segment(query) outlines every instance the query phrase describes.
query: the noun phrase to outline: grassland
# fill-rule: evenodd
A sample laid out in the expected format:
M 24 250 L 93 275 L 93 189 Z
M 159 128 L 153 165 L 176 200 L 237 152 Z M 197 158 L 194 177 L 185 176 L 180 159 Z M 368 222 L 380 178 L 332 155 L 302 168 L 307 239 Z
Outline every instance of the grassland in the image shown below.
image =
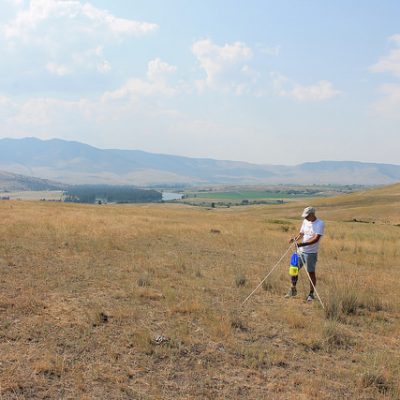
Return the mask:
M 220 191 L 208 192 L 198 192 L 193 194 L 197 197 L 195 198 L 200 198 L 220 200 L 238 200 L 249 199 L 253 200 L 274 199 L 291 198 L 295 196 L 288 193 L 281 193 L 263 190 L 263 191 L 242 190 L 240 191 L 226 191 L 218 192 Z M 307 195 L 309 196 L 303 194 L 301 197 L 309 197 L 313 195 Z
M 26 190 L 24 191 L 16 191 L 4 192 L 0 193 L 0 197 L 7 197 L 11 200 L 34 200 L 59 201 L 63 200 L 63 191 L 57 190 L 53 190 L 45 191 L 47 190 L 37 191 Z
M 303 302 L 308 287 L 305 275 L 300 277 L 298 298 L 287 300 L 282 297 L 288 286 L 288 255 L 262 288 L 242 307 L 242 302 L 288 248 L 288 239 L 297 232 L 300 222 L 299 213 L 306 204 L 300 201 L 283 205 L 209 209 L 170 204 L 92 206 L 58 203 L 11 201 L 0 202 L 0 316 L 0 399 L 365 399 L 398 399 L 400 395 L 400 302 L 398 294 L 400 218 L 400 184 L 392 187 L 326 199 L 312 199 L 328 227 L 321 248 L 318 270 L 318 289 L 326 308 Z
M 281 185 L 277 186 L 230 186 L 212 187 L 194 190 L 188 189 L 184 191 L 184 198 L 177 202 L 181 203 L 195 205 L 210 205 L 214 202 L 214 205 L 228 205 L 257 204 L 267 203 L 271 204 L 278 203 L 310 199 L 316 197 L 326 197 L 350 192 L 362 189 L 358 186 L 333 186 L 327 185 L 315 186 L 308 186 Z

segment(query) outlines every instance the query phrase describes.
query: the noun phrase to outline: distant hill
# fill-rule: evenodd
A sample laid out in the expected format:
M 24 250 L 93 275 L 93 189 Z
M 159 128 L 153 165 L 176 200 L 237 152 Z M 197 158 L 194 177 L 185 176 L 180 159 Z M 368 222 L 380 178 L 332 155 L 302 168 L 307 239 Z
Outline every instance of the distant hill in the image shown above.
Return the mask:
M 317 206 L 321 211 L 328 210 L 331 218 L 339 219 L 350 222 L 350 221 L 358 223 L 375 222 L 391 223 L 400 226 L 400 183 L 396 184 L 343 195 L 316 201 Z
M 323 219 L 327 219 L 330 221 L 338 221 L 358 224 L 369 223 L 387 224 L 400 226 L 400 183 L 399 183 L 376 188 L 372 188 L 331 197 L 312 198 L 311 203 L 317 210 L 317 215 Z M 291 202 L 282 206 L 288 218 L 299 219 L 299 210 L 311 204 L 310 203 L 310 199 Z M 399 233 L 393 230 L 393 241 L 397 239 Z
M 400 165 L 396 165 L 347 161 L 325 161 L 301 164 L 297 166 L 260 165 L 243 162 L 193 158 L 150 153 L 136 150 L 99 149 L 85 144 L 55 139 L 45 141 L 33 138 L 23 139 L 0 139 L 0 170 L 53 180 L 71 184 L 119 184 L 142 185 L 169 185 L 180 184 L 191 185 L 214 184 L 359 184 L 367 185 L 390 184 L 400 181 Z
M 53 190 L 61 190 L 65 189 L 66 185 L 60 183 L 38 178 L 25 176 L 23 175 L 1 171 L 0 172 L 0 191 L 26 191 L 30 190 L 34 191 Z

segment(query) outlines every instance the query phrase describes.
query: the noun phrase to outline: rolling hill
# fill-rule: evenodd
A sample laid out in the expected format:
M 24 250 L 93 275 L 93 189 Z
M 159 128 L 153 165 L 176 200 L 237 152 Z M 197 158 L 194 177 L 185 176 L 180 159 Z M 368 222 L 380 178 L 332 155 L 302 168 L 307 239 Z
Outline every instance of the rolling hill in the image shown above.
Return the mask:
M 13 173 L 8 172 L 0 171 L 0 191 L 30 191 L 57 190 L 61 190 L 65 189 L 66 185 L 61 183 L 39 178 L 31 177 Z
M 400 183 L 381 187 L 344 194 L 338 196 L 321 198 L 314 198 L 311 200 L 303 200 L 290 203 L 280 206 L 288 218 L 299 218 L 299 209 L 308 205 L 310 201 L 317 209 L 317 214 L 323 219 L 328 218 L 340 222 L 360 224 L 380 224 L 400 227 Z M 264 212 L 270 212 L 268 208 Z

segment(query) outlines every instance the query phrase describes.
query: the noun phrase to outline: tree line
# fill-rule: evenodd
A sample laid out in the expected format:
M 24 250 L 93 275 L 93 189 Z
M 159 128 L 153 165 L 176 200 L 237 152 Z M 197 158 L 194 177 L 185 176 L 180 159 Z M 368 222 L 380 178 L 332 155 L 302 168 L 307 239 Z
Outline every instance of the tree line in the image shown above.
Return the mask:
M 64 201 L 67 202 L 88 203 L 92 204 L 96 203 L 100 204 L 105 203 L 133 203 L 158 202 L 162 200 L 162 194 L 155 190 L 140 189 L 130 186 L 104 185 L 77 185 L 69 188 L 65 193 Z

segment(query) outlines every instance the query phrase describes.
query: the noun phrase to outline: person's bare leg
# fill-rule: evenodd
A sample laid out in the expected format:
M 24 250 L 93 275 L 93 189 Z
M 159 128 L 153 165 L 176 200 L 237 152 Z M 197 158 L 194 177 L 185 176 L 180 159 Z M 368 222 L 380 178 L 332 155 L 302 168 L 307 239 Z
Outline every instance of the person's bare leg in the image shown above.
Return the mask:
M 313 284 L 313 285 L 312 285 L 310 281 L 310 292 L 314 293 L 314 288 L 316 286 L 316 273 L 314 272 L 310 272 L 309 274 L 312 282 Z M 312 286 L 315 285 L 314 286 L 314 287 Z

